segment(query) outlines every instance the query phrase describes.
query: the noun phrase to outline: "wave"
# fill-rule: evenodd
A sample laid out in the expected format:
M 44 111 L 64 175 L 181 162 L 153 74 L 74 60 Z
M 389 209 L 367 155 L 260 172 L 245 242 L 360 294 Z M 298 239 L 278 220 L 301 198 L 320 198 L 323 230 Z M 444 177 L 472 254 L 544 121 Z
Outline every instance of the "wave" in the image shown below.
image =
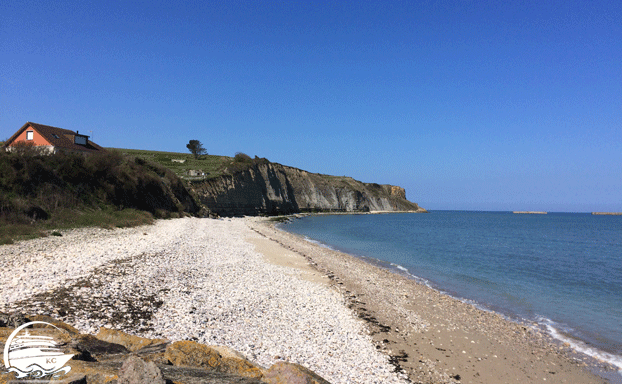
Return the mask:
M 392 263 L 391 264 L 391 265 L 400 270 L 410 275 L 411 275 L 408 270 L 408 269 L 398 264 Z
M 582 341 L 565 335 L 565 333 L 572 333 L 572 330 L 568 329 L 548 318 L 540 316 L 537 322 L 546 329 L 549 334 L 555 339 L 563 343 L 567 343 L 574 350 L 597 360 L 611 365 L 617 368 L 621 376 L 622 374 L 622 356 L 606 352 L 590 346 Z
M 572 330 L 545 317 L 537 316 L 536 323 L 543 327 L 551 337 L 563 343 L 568 343 L 572 349 L 578 353 L 586 355 L 600 362 L 608 364 L 616 368 L 622 380 L 622 356 L 606 352 L 593 347 L 580 340 L 565 336 L 565 333 L 572 334 Z M 435 286 L 428 280 L 412 274 L 408 269 L 401 265 L 390 262 L 392 269 L 397 270 L 402 274 L 419 282 L 436 291 L 487 312 L 492 312 L 498 314 L 507 321 L 518 322 L 528 321 L 525 319 L 513 318 L 502 312 L 496 311 L 474 300 L 464 298 L 446 291 Z M 383 263 L 382 259 L 377 261 Z
M 326 244 L 316 240 L 310 238 L 306 236 L 303 239 L 306 241 L 322 247 L 328 249 L 335 251 L 339 251 L 338 250 Z
M 568 343 L 572 349 L 578 353 L 586 355 L 596 360 L 610 365 L 617 368 L 622 380 L 622 356 L 606 352 L 590 346 L 584 342 L 564 335 L 564 333 L 573 334 L 572 330 L 565 327 L 545 317 L 539 316 L 535 322 L 546 329 L 550 336 L 563 343 Z M 434 286 L 430 281 L 412 274 L 409 270 L 401 265 L 392 262 L 389 263 L 394 270 L 396 269 L 408 277 L 413 279 L 422 284 L 443 294 L 475 307 L 483 311 L 496 313 L 506 320 L 514 322 L 519 322 L 528 321 L 525 319 L 513 318 L 502 312 L 496 311 L 474 300 L 461 297 Z M 383 260 L 378 260 L 381 264 Z

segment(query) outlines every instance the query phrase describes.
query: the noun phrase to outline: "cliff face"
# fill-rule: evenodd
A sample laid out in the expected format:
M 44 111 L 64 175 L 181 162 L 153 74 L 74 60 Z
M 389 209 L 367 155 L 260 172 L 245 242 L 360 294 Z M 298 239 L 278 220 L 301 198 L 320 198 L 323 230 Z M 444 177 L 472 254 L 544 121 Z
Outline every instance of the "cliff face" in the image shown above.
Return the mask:
M 348 177 L 339 177 L 310 173 L 302 170 L 273 163 L 252 165 L 248 170 L 193 184 L 194 189 L 201 202 L 213 212 L 223 216 L 269 214 L 287 214 L 314 211 L 366 212 L 371 211 L 425 211 L 416 204 L 405 199 L 405 189 L 397 186 L 363 183 Z

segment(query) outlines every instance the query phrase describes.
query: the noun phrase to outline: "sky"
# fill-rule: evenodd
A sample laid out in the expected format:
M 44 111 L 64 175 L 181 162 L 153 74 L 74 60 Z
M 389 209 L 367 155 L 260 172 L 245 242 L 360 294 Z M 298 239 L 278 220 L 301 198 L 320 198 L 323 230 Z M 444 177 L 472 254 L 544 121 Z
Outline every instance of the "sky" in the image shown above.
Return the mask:
M 312 172 L 351 176 L 364 182 L 399 185 L 406 189 L 407 198 L 428 209 L 565 211 L 569 212 L 622 211 L 622 2 L 616 1 L 327 1 L 4 1 L 0 2 L 0 140 L 8 138 L 27 121 L 81 131 L 101 146 L 179 152 L 185 152 L 190 139 L 200 140 L 209 154 L 233 156 L 238 151 Z

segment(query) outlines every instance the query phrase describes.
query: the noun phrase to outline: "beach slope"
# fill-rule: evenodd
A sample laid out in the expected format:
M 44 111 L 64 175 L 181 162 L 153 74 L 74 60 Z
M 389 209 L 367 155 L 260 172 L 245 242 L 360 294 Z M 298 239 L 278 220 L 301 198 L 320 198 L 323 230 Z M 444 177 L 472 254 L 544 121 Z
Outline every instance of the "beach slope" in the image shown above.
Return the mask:
M 605 379 L 592 373 L 583 360 L 568 347 L 557 343 L 533 324 L 520 324 L 510 321 L 495 313 L 482 310 L 472 305 L 443 294 L 411 278 L 378 267 L 353 256 L 332 250 L 304 240 L 298 236 L 275 228 L 273 224 L 263 221 L 255 221 L 250 223 L 254 230 L 304 258 L 319 271 L 329 276 L 332 286 L 348 298 L 348 304 L 361 318 L 366 320 L 376 345 L 389 356 L 398 371 L 405 372 L 413 383 L 480 383 L 484 384 L 505 383 L 606 383 Z
M 25 241 L 0 247 L 0 292 L 0 312 L 17 312 L 49 315 L 74 326 L 82 332 L 94 334 L 103 326 L 144 337 L 176 340 L 192 340 L 211 345 L 224 345 L 234 349 L 256 364 L 267 367 L 282 360 L 304 365 L 332 383 L 604 383 L 603 379 L 593 375 L 578 361 L 571 359 L 563 346 L 554 346 L 547 337 L 528 325 L 520 325 L 451 298 L 414 281 L 344 254 L 311 243 L 276 228 L 263 218 L 209 219 L 184 218 L 157 221 L 155 225 L 111 230 L 89 228 L 66 231 L 63 235 Z

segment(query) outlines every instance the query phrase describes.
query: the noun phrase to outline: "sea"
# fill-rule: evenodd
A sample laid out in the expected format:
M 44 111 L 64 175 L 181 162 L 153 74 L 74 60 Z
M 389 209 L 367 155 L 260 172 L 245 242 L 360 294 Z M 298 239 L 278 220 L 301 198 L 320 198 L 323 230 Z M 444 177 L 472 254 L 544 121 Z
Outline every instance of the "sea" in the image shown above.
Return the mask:
M 431 211 L 427 213 L 406 213 L 343 215 L 311 215 L 280 225 L 281 229 L 304 236 L 309 241 L 357 256 L 418 280 L 444 293 L 475 305 L 483 309 L 497 312 L 512 320 L 531 322 L 549 333 L 561 342 L 570 343 L 575 350 L 611 364 L 622 374 L 622 216 L 603 216 L 584 213 L 517 214 L 510 212 L 452 211 Z

